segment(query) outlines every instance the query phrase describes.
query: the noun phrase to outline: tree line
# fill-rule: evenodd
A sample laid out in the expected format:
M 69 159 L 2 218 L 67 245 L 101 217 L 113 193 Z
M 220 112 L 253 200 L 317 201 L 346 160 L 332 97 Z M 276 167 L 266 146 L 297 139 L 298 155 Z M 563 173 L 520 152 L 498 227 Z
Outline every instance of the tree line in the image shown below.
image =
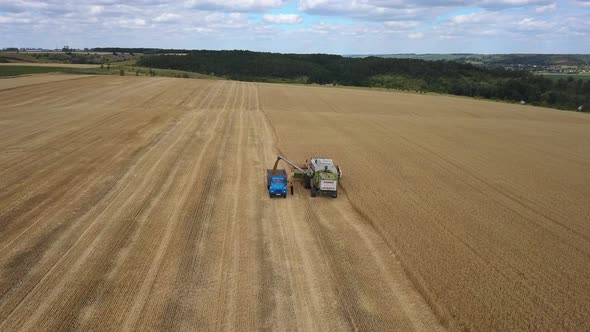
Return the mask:
M 525 71 L 508 70 L 500 68 L 483 68 L 451 61 L 428 61 L 416 59 L 401 59 L 374 57 L 354 58 L 322 54 L 284 54 L 244 51 L 208 51 L 202 50 L 175 55 L 167 54 L 145 55 L 137 62 L 141 66 L 166 69 L 182 70 L 246 81 L 277 82 L 275 81 L 372 87 L 418 91 L 424 91 L 518 102 L 523 101 L 530 104 L 576 110 L 579 106 L 590 103 L 590 80 L 576 80 L 572 78 L 556 80 L 551 79 Z
M 133 48 L 111 47 L 97 47 L 90 49 L 90 52 L 96 52 L 119 53 L 128 53 L 133 54 L 137 53 L 144 54 L 181 54 L 185 53 L 190 52 L 190 50 L 176 49 L 171 49 L 149 48 Z

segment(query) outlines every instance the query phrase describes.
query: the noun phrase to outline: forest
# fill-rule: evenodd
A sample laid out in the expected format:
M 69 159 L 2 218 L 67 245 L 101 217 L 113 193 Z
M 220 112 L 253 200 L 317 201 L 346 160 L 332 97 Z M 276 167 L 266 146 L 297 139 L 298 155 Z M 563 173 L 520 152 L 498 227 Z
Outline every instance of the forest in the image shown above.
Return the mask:
M 350 86 L 371 87 L 423 92 L 432 92 L 515 102 L 523 101 L 529 104 L 574 110 L 590 102 L 590 81 L 578 80 L 571 78 L 555 80 L 521 70 L 511 70 L 500 68 L 484 68 L 447 60 L 429 61 L 417 59 L 404 59 L 373 57 L 355 58 L 323 54 L 288 54 L 242 51 L 202 51 L 189 51 L 184 54 L 161 54 L 145 55 L 139 59 L 138 65 L 153 68 L 182 70 L 245 81 L 302 83 L 307 84 L 329 84 Z

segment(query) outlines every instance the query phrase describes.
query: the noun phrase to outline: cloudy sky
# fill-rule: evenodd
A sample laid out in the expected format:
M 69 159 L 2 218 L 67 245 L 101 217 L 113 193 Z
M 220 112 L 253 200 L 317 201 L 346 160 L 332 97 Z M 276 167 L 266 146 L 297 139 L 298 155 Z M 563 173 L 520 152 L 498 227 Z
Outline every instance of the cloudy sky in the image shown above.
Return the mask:
M 0 47 L 36 47 L 53 48 L 67 45 L 78 48 L 101 46 L 175 48 L 200 49 L 247 49 L 251 50 L 306 53 L 314 52 L 346 54 L 393 53 L 518 53 L 590 53 L 590 0 L 449 0 L 445 1 L 425 0 L 412 1 L 400 0 L 136 0 L 0 0 Z

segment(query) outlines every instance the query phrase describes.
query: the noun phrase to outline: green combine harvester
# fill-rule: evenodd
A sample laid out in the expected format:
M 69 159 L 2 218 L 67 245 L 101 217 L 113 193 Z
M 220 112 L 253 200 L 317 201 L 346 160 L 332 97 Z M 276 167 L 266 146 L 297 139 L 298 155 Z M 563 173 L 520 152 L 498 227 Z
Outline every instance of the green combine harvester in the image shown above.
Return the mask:
M 342 176 L 342 172 L 340 168 L 334 164 L 333 159 L 315 157 L 308 160 L 304 166 L 300 166 L 282 156 L 279 155 L 274 165 L 272 173 L 276 172 L 279 161 L 283 161 L 293 167 L 293 178 L 300 179 L 304 187 L 311 190 L 311 196 L 314 197 L 324 195 L 330 196 L 336 198 L 338 195 L 338 185 L 339 181 Z

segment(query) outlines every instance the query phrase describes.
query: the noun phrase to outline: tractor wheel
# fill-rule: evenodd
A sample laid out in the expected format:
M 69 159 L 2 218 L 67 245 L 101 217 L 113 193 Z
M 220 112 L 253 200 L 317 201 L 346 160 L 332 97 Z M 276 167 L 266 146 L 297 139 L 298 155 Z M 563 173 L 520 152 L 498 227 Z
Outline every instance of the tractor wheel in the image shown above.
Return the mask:
M 311 190 L 311 197 L 316 197 L 317 194 L 315 188 L 312 187 Z
M 283 194 L 282 196 L 283 198 L 287 198 L 287 194 Z
M 309 176 L 305 175 L 303 177 L 303 184 L 305 189 L 310 189 L 311 187 L 311 178 Z
M 338 194 L 336 190 L 332 195 L 333 198 L 337 198 Z

